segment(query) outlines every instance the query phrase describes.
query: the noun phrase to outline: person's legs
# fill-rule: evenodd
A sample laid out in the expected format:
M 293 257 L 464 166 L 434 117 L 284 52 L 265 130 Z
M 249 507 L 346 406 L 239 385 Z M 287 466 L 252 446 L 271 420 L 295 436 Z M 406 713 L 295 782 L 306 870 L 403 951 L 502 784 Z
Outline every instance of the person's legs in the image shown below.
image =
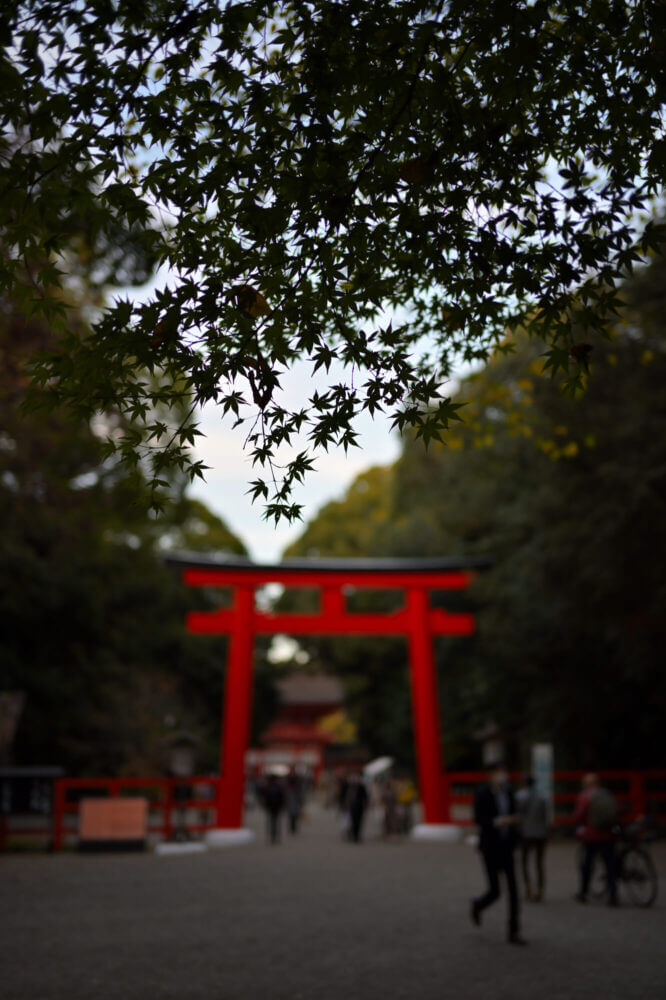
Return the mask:
M 545 867 L 546 845 L 546 841 L 544 837 L 534 841 L 534 855 L 536 863 L 537 879 L 537 890 L 534 898 L 537 903 L 541 901 L 546 887 L 546 871 Z
M 277 844 L 280 838 L 279 827 L 279 813 L 271 810 L 270 817 L 270 839 L 272 844 Z
M 611 840 L 600 844 L 599 846 L 606 872 L 609 894 L 608 901 L 610 905 L 616 905 L 618 900 L 617 895 L 617 885 L 616 860 L 614 844 Z
M 515 873 L 514 859 L 513 850 L 506 849 L 502 862 L 502 866 L 506 876 L 508 893 L 508 931 L 509 937 L 516 936 L 519 932 L 519 904 L 517 884 Z
M 537 884 L 537 892 L 535 898 L 536 901 L 542 901 L 545 888 L 545 864 L 544 866 L 545 857 L 546 839 L 542 838 L 534 841 L 535 856 L 536 862 Z
M 592 874 L 593 867 L 598 845 L 593 842 L 583 842 L 583 853 L 581 867 L 581 875 L 580 890 L 578 896 L 579 899 L 584 900 L 587 896 Z
M 529 857 L 531 846 L 531 842 L 523 837 L 520 844 L 521 863 L 523 879 L 525 888 L 525 896 L 528 901 L 532 898 L 531 887 L 529 865 Z
M 482 856 L 485 870 L 488 882 L 488 888 L 486 892 L 473 900 L 474 909 L 479 913 L 497 900 L 500 895 L 499 877 L 497 860 L 484 852 Z

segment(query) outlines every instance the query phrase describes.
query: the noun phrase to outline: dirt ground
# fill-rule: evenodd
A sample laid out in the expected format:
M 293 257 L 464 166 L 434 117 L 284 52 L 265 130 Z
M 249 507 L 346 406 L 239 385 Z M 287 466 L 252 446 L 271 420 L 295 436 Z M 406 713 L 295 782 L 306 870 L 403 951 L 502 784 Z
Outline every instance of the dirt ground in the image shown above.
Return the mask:
M 260 836 L 253 845 L 175 857 L 140 854 L 3 855 L 0 859 L 0 910 L 2 922 L 0 992 L 4 1000 L 256 1000 L 337 1000 L 342 997 L 375 1000 L 478 1000 L 653 1000 L 666 994 L 666 844 L 652 845 L 662 880 L 662 897 L 650 910 L 575 903 L 572 897 L 576 887 L 574 843 L 557 841 L 549 847 L 547 901 L 523 906 L 523 931 L 529 947 L 512 947 L 505 942 L 505 899 L 486 912 L 482 928 L 471 926 L 468 899 L 483 886 L 477 853 L 469 846 L 369 839 L 359 846 L 342 841 L 333 814 L 314 808 L 299 835 L 271 848 Z

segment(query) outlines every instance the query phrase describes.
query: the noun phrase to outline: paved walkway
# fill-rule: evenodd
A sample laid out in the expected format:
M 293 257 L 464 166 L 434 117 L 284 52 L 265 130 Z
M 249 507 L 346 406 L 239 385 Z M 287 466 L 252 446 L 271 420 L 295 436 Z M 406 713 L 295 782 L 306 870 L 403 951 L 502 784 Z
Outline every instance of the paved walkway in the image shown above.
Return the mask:
M 577 905 L 571 898 L 574 887 L 574 844 L 558 842 L 550 848 L 548 901 L 524 907 L 524 932 L 531 944 L 526 948 L 508 946 L 504 939 L 504 899 L 484 915 L 484 927 L 475 930 L 468 919 L 468 898 L 482 886 L 477 853 L 467 846 L 373 841 L 357 846 L 340 841 L 332 815 L 315 811 L 299 838 L 270 848 L 260 840 L 252 846 L 178 857 L 144 855 L 6 855 L 0 858 L 0 992 L 4 1000 L 328 1000 L 454 1000 L 645 1000 L 663 996 L 666 977 L 666 907 L 661 900 L 650 910 Z M 666 897 L 666 844 L 654 848 Z

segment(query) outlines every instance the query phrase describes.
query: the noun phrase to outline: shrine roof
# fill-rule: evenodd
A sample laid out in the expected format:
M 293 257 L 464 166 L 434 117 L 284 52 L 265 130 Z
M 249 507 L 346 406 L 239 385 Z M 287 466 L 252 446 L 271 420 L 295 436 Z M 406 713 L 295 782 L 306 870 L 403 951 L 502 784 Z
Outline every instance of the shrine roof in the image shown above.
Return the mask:
M 281 705 L 340 705 L 344 699 L 344 693 L 342 684 L 339 678 L 325 674 L 308 674 L 301 672 L 295 672 L 276 682 L 280 695 Z
M 366 557 L 322 558 L 315 557 L 303 558 L 287 558 L 280 562 L 258 563 L 244 557 L 228 555 L 205 555 L 199 552 L 175 552 L 164 555 L 165 562 L 176 566 L 209 569 L 227 569 L 239 572 L 251 572 L 259 570 L 266 572 L 295 573 L 305 572 L 328 573 L 352 572 L 357 573 L 446 572 L 462 570 L 480 570 L 490 568 L 494 560 L 486 556 L 467 556 L 416 558 L 370 558 Z

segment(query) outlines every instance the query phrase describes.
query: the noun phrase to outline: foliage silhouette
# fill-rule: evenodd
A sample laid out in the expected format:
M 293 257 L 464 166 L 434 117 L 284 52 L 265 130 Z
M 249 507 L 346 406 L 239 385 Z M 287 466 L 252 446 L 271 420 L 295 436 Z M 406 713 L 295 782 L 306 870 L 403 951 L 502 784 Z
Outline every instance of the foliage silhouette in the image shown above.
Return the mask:
M 246 2 L 18 0 L 5 5 L 0 25 L 1 215 L 0 281 L 27 316 L 38 314 L 61 329 L 58 349 L 42 357 L 34 370 L 56 403 L 66 401 L 87 415 L 115 406 L 142 431 L 109 442 L 128 464 L 150 464 L 157 483 L 173 469 L 203 475 L 189 448 L 196 430 L 183 416 L 209 400 L 241 423 L 260 475 L 249 487 L 271 517 L 298 516 L 292 489 L 310 470 L 317 448 L 355 445 L 355 417 L 383 409 L 399 429 L 412 427 L 427 444 L 460 415 L 444 386 L 455 360 L 485 360 L 508 329 L 525 324 L 546 339 L 547 363 L 574 391 L 584 377 L 589 351 L 617 304 L 617 280 L 663 240 L 663 228 L 647 220 L 651 204 L 663 188 L 666 143 L 663 131 L 663 5 L 628 0 L 538 0 L 507 5 L 381 0 Z M 72 276 L 68 248 L 73 221 L 83 219 L 90 233 L 89 246 L 103 250 L 120 246 L 119 233 L 140 232 L 146 256 L 163 264 L 169 279 L 144 302 L 121 296 L 103 310 L 86 340 L 72 333 L 57 287 Z M 299 359 L 310 363 L 314 382 L 310 398 L 293 405 L 281 390 L 281 378 Z M 154 420 L 156 406 L 176 409 L 170 422 Z M 155 368 L 163 374 L 158 384 L 143 375 Z

